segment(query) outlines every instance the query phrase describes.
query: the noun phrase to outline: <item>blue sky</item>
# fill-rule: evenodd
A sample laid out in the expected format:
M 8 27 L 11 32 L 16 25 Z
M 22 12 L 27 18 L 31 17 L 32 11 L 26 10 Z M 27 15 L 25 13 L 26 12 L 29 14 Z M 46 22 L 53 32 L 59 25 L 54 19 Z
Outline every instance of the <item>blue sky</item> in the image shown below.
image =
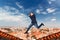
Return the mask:
M 29 17 L 28 18 L 28 14 L 31 12 L 34 12 L 36 15 L 37 20 L 38 24 L 39 25 L 42 21 L 46 26 L 51 27 L 55 27 L 56 26 L 57 27 L 58 26 L 59 28 L 60 24 L 60 3 L 59 5 L 60 0 L 0 0 L 0 26 L 23 26 L 28 27 L 31 21 Z

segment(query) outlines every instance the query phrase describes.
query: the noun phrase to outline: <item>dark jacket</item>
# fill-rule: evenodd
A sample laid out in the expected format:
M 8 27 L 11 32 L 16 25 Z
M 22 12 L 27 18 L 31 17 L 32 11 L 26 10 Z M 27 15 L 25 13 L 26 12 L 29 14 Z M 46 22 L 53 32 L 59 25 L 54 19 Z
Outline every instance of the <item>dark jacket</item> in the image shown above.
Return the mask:
M 32 22 L 33 24 L 38 22 L 36 20 L 35 14 L 31 15 L 33 16 L 29 16 L 31 20 L 31 24 Z

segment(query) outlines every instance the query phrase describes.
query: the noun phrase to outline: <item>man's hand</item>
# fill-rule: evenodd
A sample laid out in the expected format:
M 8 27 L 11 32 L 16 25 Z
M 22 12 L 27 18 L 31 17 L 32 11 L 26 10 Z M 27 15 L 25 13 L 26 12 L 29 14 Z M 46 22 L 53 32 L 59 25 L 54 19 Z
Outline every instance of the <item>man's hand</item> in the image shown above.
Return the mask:
M 31 15 L 32 16 L 33 16 L 32 12 Z

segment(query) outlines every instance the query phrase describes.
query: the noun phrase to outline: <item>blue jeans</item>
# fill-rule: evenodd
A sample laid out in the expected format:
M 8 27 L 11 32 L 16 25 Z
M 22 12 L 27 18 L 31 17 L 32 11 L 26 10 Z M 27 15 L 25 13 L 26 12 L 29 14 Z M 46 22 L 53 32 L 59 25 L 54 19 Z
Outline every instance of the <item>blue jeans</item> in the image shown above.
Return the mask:
M 28 29 L 29 29 L 34 25 L 37 29 L 39 27 L 37 23 L 32 24 L 34 23 L 32 23 L 30 24 Z
M 39 28 L 43 25 L 41 24 L 40 23 L 39 27 L 37 23 L 31 23 L 28 28 L 26 32 L 26 34 L 33 25 L 37 28 Z

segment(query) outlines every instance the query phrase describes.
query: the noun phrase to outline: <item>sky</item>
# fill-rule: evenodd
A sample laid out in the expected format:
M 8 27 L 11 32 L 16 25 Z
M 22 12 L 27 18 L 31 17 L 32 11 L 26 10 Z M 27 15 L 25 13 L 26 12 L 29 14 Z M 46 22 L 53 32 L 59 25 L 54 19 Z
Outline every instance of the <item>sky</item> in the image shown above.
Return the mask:
M 60 27 L 60 3 L 59 5 L 60 0 L 0 0 L 0 26 L 18 26 L 25 27 L 23 26 L 28 27 L 31 22 L 31 21 L 28 15 L 31 11 L 32 12 L 36 15 L 36 19 L 39 26 L 42 22 L 43 23 L 48 27 Z

